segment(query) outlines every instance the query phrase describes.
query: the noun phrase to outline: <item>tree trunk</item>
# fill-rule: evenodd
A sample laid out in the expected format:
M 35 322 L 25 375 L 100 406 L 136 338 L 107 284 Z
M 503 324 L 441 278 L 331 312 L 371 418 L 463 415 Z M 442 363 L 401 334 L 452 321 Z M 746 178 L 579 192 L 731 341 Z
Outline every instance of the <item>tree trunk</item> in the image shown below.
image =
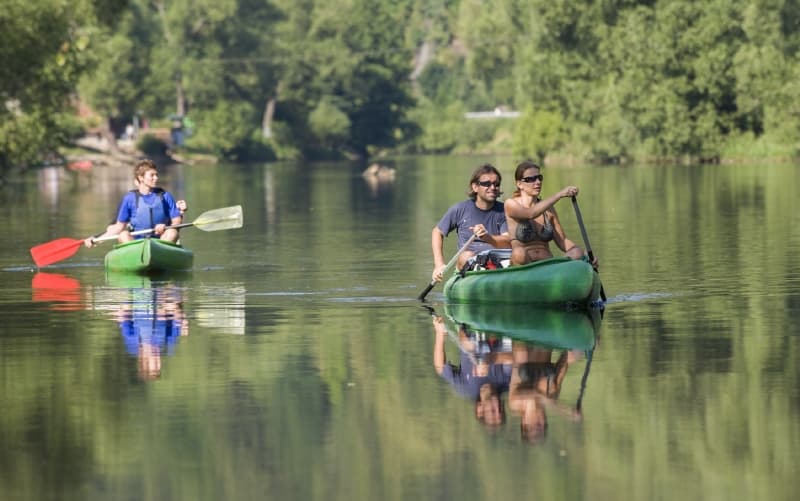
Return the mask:
M 266 104 L 262 122 L 262 134 L 263 138 L 268 139 L 272 138 L 273 134 L 272 131 L 271 126 L 273 119 L 277 100 L 275 96 L 269 98 Z
M 426 40 L 418 49 L 413 62 L 414 66 L 410 78 L 414 83 L 433 59 L 435 50 L 433 43 Z
M 102 123 L 100 133 L 103 138 L 108 146 L 108 152 L 114 155 L 121 153 L 119 147 L 117 143 L 115 135 L 111 126 L 111 118 L 107 117 Z
M 265 139 L 269 139 L 273 137 L 273 133 L 271 128 L 278 99 L 283 86 L 283 82 L 279 81 L 276 86 L 274 95 L 269 98 L 266 104 L 262 120 L 262 135 Z

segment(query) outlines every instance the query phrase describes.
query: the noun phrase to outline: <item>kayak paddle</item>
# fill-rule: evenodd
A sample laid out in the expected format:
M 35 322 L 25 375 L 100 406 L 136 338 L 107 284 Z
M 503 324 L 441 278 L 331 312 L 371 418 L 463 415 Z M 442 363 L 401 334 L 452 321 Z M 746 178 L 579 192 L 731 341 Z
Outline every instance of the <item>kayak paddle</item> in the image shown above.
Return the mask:
M 576 196 L 572 196 L 572 202 L 576 215 L 577 220 L 583 239 L 589 259 L 590 263 L 594 262 L 594 257 L 589 241 L 587 233 L 585 228 L 580 210 L 577 201 Z M 601 283 L 600 293 L 601 299 L 605 302 L 607 298 L 602 284 Z
M 199 215 L 193 222 L 167 227 L 176 229 L 193 226 L 205 231 L 213 231 L 240 228 L 243 223 L 242 206 L 234 206 L 207 211 Z M 74 255 L 84 243 L 83 239 L 60 238 L 31 248 L 30 253 L 37 267 L 43 267 L 66 259 Z M 92 237 L 92 241 L 97 243 L 109 240 L 116 240 L 118 235 L 109 235 L 102 237 Z M 135 236 L 151 233 L 155 230 L 151 228 L 130 233 Z
M 476 236 L 474 233 L 468 240 L 455 254 L 447 264 L 444 271 L 442 273 L 443 279 L 449 272 L 452 269 L 461 253 L 465 251 L 470 244 L 475 240 Z M 418 300 L 423 301 L 427 295 L 432 289 L 436 285 L 437 281 L 433 279 L 428 286 L 422 292 L 418 297 Z

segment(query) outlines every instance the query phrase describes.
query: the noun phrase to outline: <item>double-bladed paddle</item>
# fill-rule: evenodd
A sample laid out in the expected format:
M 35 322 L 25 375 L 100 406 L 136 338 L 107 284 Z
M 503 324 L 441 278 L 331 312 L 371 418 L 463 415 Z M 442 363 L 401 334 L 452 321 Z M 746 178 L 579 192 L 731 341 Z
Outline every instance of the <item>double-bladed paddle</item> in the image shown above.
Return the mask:
M 581 232 L 586 249 L 587 254 L 589 258 L 590 263 L 594 261 L 594 257 L 582 217 L 578 204 L 576 196 L 571 196 L 572 202 L 576 214 L 576 218 Z M 605 302 L 607 298 L 602 284 L 601 283 L 600 293 L 601 299 Z
M 455 254 L 447 264 L 443 272 L 442 273 L 443 279 L 449 272 L 452 269 L 461 253 L 465 251 L 470 244 L 475 240 L 477 236 L 474 233 L 468 240 Z M 418 297 L 418 300 L 423 301 L 427 295 L 433 288 L 437 282 L 436 280 L 432 280 L 428 286 L 421 293 Z
M 239 228 L 243 225 L 242 207 L 239 205 L 202 212 L 193 222 L 166 227 L 176 229 L 193 226 L 205 231 L 214 231 Z M 31 248 L 30 253 L 37 267 L 43 267 L 63 260 L 75 255 L 85 240 L 81 239 L 60 238 Z M 100 237 L 92 237 L 92 242 L 100 242 L 117 239 L 117 234 Z M 130 233 L 135 236 L 148 234 L 154 232 L 154 228 L 150 228 Z

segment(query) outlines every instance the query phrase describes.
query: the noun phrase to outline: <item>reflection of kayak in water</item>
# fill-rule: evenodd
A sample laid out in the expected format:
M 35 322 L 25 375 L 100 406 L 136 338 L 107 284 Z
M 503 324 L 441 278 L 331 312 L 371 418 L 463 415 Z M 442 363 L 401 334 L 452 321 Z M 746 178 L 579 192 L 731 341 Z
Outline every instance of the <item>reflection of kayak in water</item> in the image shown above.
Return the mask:
M 150 277 L 146 275 L 135 274 L 120 272 L 115 272 L 106 270 L 106 284 L 115 288 L 150 288 L 152 285 L 152 281 Z
M 446 303 L 445 308 L 445 315 L 457 324 L 465 324 L 468 329 L 510 337 L 514 339 L 531 342 L 553 349 L 568 349 L 591 350 L 595 344 L 595 337 L 600 325 L 601 312 L 597 309 L 567 311 L 557 309 L 533 308 L 529 306 L 486 304 L 458 304 Z

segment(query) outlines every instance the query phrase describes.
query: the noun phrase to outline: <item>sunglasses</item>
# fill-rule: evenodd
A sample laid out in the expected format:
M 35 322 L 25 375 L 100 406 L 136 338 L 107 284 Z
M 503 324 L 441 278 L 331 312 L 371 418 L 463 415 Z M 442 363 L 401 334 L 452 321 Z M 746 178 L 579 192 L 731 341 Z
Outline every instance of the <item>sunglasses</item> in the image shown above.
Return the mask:
M 542 182 L 544 178 L 542 174 L 536 174 L 538 175 L 522 177 L 520 180 L 523 182 L 528 183 L 532 183 L 538 180 L 538 181 Z
M 497 188 L 500 188 L 501 183 L 499 181 L 495 182 L 491 181 L 478 181 L 477 184 L 483 187 L 487 188 L 491 186 L 493 186 Z

